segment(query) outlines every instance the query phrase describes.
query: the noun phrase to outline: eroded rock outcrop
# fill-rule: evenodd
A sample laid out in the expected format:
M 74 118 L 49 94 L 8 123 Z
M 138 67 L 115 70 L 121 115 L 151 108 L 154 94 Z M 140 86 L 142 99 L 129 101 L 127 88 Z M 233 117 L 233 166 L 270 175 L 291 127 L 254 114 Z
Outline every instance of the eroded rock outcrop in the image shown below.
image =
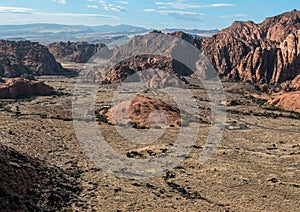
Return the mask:
M 17 41 L 19 42 L 12 41 L 8 41 L 0 40 L 0 76 L 9 77 L 18 77 L 26 73 L 36 75 L 58 75 L 63 73 L 64 71 L 63 67 L 55 60 L 54 56 L 50 53 L 46 47 L 35 42 L 25 41 Z
M 274 41 L 278 43 L 281 42 L 285 38 L 291 33 L 297 30 L 299 30 L 300 26 L 300 18 L 299 20 L 300 15 L 300 11 L 296 10 L 292 10 L 294 11 L 284 13 L 273 17 L 267 18 L 266 18 L 264 22 L 260 24 L 259 25 L 263 33 L 264 38 L 265 37 L 269 40 Z
M 181 76 L 189 76 L 194 73 L 185 66 L 177 61 L 166 57 L 161 56 L 145 55 L 141 55 L 139 56 L 133 57 L 123 61 L 115 66 L 114 66 L 112 70 L 107 73 L 103 80 L 103 83 L 119 83 L 127 79 L 128 77 L 133 76 L 133 78 L 137 78 L 136 80 L 147 83 L 150 87 L 156 87 L 175 86 L 182 85 L 182 83 L 187 82 Z M 160 85 L 155 86 L 155 83 L 158 84 Z M 160 82 L 156 81 L 159 80 Z
M 239 80 L 252 83 L 261 83 L 259 84 L 270 83 L 276 84 L 289 80 L 293 80 L 296 76 L 300 74 L 299 67 L 300 60 L 299 55 L 299 41 L 300 15 L 299 11 L 296 10 L 274 17 L 266 19 L 262 24 L 256 24 L 250 21 L 244 22 L 236 22 L 230 27 L 219 32 L 211 38 L 202 39 L 202 51 L 209 59 L 217 70 L 227 79 Z
M 148 128 L 158 126 L 171 126 L 178 127 L 180 124 L 180 113 L 179 109 L 164 102 L 158 99 L 153 99 L 143 96 L 139 95 L 134 98 L 120 103 L 114 106 L 107 111 L 100 111 L 100 115 L 106 115 L 108 123 L 116 125 L 131 125 L 135 127 Z
M 291 83 L 291 85 L 292 89 L 296 90 L 300 90 L 300 75 L 298 75 Z
M 3 99 L 12 99 L 22 97 L 39 96 L 50 95 L 55 94 L 54 88 L 39 81 L 34 80 L 30 80 L 23 77 L 24 78 L 13 78 L 8 80 L 8 81 L 0 83 L 0 98 Z
M 249 21 L 244 22 L 238 21 L 234 22 L 230 27 L 220 31 L 215 35 L 209 38 L 205 38 L 201 39 L 182 32 L 176 32 L 169 34 L 186 41 L 199 49 L 208 59 L 213 66 L 225 79 L 239 81 L 247 82 L 255 84 L 279 84 L 296 78 L 300 73 L 300 56 L 299 52 L 300 46 L 300 12 L 296 10 L 275 17 L 266 19 L 263 23 L 259 24 Z M 192 73 L 186 67 L 175 65 L 172 60 L 155 56 L 137 56 L 122 62 L 115 67 L 108 73 L 106 79 L 104 76 L 104 81 L 109 82 L 120 82 L 129 76 L 141 70 L 150 69 L 158 69 L 178 74 L 178 76 L 187 76 Z M 145 40 L 149 40 L 147 35 L 145 35 Z
M 68 62 L 85 63 L 98 51 L 106 45 L 102 44 L 90 44 L 86 42 L 80 42 L 76 43 L 70 42 L 55 42 L 57 43 L 53 43 L 48 46 L 49 51 L 53 54 L 56 59 L 63 62 Z
M 290 111 L 295 111 L 300 113 L 300 91 L 295 91 L 297 92 L 290 92 L 275 96 L 271 98 L 268 102 L 268 104 L 270 104 L 282 109 Z

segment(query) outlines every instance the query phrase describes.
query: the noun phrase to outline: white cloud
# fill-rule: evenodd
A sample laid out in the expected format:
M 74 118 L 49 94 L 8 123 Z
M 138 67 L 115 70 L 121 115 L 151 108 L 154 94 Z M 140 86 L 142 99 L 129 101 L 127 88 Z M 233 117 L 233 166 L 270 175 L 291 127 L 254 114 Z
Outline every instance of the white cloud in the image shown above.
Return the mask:
M 128 9 L 122 6 L 116 6 L 110 5 L 110 9 L 113 11 L 119 12 L 123 12 L 128 11 Z
M 94 9 L 98 9 L 98 6 L 96 5 L 87 5 L 87 8 Z
M 202 16 L 205 16 L 205 14 L 195 12 L 195 9 L 206 8 L 228 7 L 233 7 L 237 5 L 233 4 L 226 4 L 222 3 L 214 4 L 206 4 L 190 3 L 186 1 L 182 0 L 177 0 L 173 1 L 165 2 L 159 1 L 155 2 L 156 8 L 157 9 L 146 9 L 143 11 L 148 12 L 154 12 L 166 15 L 169 15 L 179 19 L 183 19 L 192 21 L 196 21 L 202 18 Z
M 12 7 L 0 6 L 0 13 L 31 13 L 35 12 L 35 10 L 30 8 L 14 7 Z
M 109 11 L 121 12 L 125 12 L 129 10 L 126 7 L 122 6 L 115 5 L 110 3 L 109 5 L 105 0 L 99 0 L 99 2 L 104 9 L 104 10 Z
M 177 2 L 155 2 L 156 5 L 161 6 L 166 6 L 171 7 L 177 9 L 182 9 L 195 8 L 199 8 L 202 6 L 198 4 L 183 3 Z
M 52 16 L 69 17 L 91 17 L 108 18 L 117 18 L 114 16 L 98 14 L 81 13 L 46 13 L 40 12 L 38 13 L 34 13 L 36 14 L 48 16 Z
M 173 10 L 164 10 L 148 9 L 143 10 L 146 12 L 155 12 L 164 15 L 169 15 L 181 20 L 197 21 L 201 18 L 206 15 L 206 14 L 194 12 L 189 11 Z
M 158 13 L 163 14 L 171 14 L 186 15 L 190 15 L 197 16 L 195 15 L 200 16 L 204 16 L 205 14 L 193 12 L 184 11 L 180 11 L 164 10 L 158 10 Z
M 210 4 L 204 5 L 200 4 L 190 3 L 178 2 L 178 1 L 176 2 L 155 2 L 155 6 L 156 5 L 160 7 L 170 7 L 176 9 L 195 9 L 199 8 L 214 7 L 230 7 L 237 6 L 234 4 L 222 4 L 224 3 L 216 4 Z
M 168 9 L 168 7 L 166 6 L 159 6 L 158 9 Z
M 157 12 L 155 11 L 157 10 L 153 9 L 148 8 L 150 9 L 145 9 L 144 12 Z
M 234 4 L 212 4 L 208 5 L 205 6 L 209 7 L 233 7 L 237 5 Z
M 67 3 L 66 0 L 51 0 L 51 1 L 59 4 L 63 4 L 63 5 Z
M 245 14 L 236 14 L 232 15 L 224 15 L 220 17 L 224 19 L 227 18 L 233 18 L 244 17 L 248 16 Z
M 72 17 L 91 17 L 108 18 L 117 18 L 114 16 L 98 14 L 80 13 L 49 13 L 35 10 L 30 8 L 14 7 L 10 7 L 0 6 L 0 15 L 1 13 L 20 14 L 27 14 L 45 16 L 58 16 L 65 17 L 63 16 Z
M 128 2 L 126 1 L 115 1 L 120 4 L 128 5 Z

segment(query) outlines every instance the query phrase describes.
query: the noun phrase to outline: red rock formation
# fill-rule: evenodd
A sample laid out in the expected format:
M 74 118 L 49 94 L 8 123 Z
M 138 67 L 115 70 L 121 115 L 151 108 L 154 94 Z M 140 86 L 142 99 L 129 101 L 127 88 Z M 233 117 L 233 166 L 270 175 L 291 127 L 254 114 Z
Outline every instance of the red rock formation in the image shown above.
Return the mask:
M 112 70 L 108 72 L 102 82 L 106 84 L 109 83 L 118 83 L 122 82 L 127 78 L 132 75 L 137 74 L 142 82 L 147 82 L 150 87 L 156 87 L 150 82 L 154 80 L 154 72 L 161 73 L 160 71 L 164 71 L 167 73 L 163 77 L 160 73 L 161 84 L 162 85 L 158 87 L 163 87 L 170 82 L 170 84 L 179 85 L 180 81 L 185 82 L 186 81 L 180 77 L 183 76 L 190 76 L 193 72 L 185 66 L 177 61 L 161 56 L 141 55 L 133 57 L 123 61 L 115 66 Z M 150 78 L 146 79 L 144 74 L 137 73 L 144 70 L 145 71 L 149 70 L 149 77 Z M 177 83 L 174 84 L 174 79 Z
M 245 81 L 253 83 L 280 83 L 285 81 L 294 79 L 300 73 L 299 64 L 299 39 L 300 19 L 300 11 L 293 11 L 275 17 L 266 19 L 263 23 L 257 24 L 250 22 L 236 22 L 230 27 L 219 32 L 211 38 L 202 39 L 202 50 L 212 63 L 219 73 L 223 74 L 225 78 Z
M 290 33 L 295 32 L 295 31 L 300 29 L 300 18 L 299 20 L 300 15 L 300 11 L 296 10 L 292 10 L 294 11 L 284 13 L 280 15 L 272 17 L 265 19 L 265 21 L 259 25 L 263 33 L 263 36 L 267 38 L 266 39 L 277 42 L 278 43 L 282 42 L 284 38 L 286 38 Z
M 0 98 L 3 99 L 12 99 L 22 97 L 38 96 L 47 95 L 51 95 L 55 93 L 54 88 L 39 81 L 34 81 L 23 78 L 11 78 L 13 79 L 9 79 L 7 82 L 1 83 L 0 84 Z
M 179 109 L 169 105 L 158 99 L 153 99 L 138 95 L 134 99 L 125 101 L 120 103 L 109 109 L 106 114 L 108 123 L 115 124 L 129 125 L 132 124 L 138 127 L 143 127 L 148 128 L 151 126 L 157 126 L 164 125 L 168 126 L 172 125 L 176 127 L 180 124 L 180 113 Z M 160 113 L 156 112 L 160 110 Z M 151 124 L 149 123 L 151 119 Z M 162 117 L 165 116 L 165 119 Z
M 291 83 L 291 87 L 295 90 L 300 90 L 300 75 L 298 75 Z
M 80 42 L 76 43 L 70 42 L 59 42 L 57 43 L 53 43 L 48 46 L 49 51 L 53 54 L 56 59 L 63 62 L 68 62 L 85 63 L 98 51 L 106 45 L 102 44 L 90 44 L 86 42 Z
M 298 90 L 297 92 L 293 92 L 285 93 L 284 94 L 273 97 L 272 99 L 268 101 L 268 103 L 277 107 L 280 108 L 291 111 L 295 111 L 300 113 L 300 93 Z
M 61 65 L 57 63 L 53 55 L 49 52 L 47 48 L 37 43 L 26 41 L 19 41 L 17 42 L 0 40 L 0 76 L 9 77 L 18 77 L 25 73 L 36 75 L 55 75 L 63 73 L 64 70 Z
M 194 46 L 200 49 L 201 48 L 201 44 L 200 39 L 198 39 L 189 34 L 185 33 L 181 31 L 176 32 L 170 33 L 170 35 L 180 38 L 188 42 Z
M 190 43 L 197 48 L 207 57 L 209 61 L 223 78 L 229 80 L 248 82 L 254 84 L 281 84 L 281 83 L 294 80 L 300 73 L 300 56 L 299 52 L 300 46 L 300 12 L 296 10 L 271 18 L 268 18 L 260 24 L 249 21 L 245 22 L 238 21 L 233 23 L 232 26 L 220 31 L 215 35 L 209 38 L 197 38 L 182 32 L 175 32 L 169 35 L 178 37 Z M 141 55 L 133 57 L 121 62 L 109 71 L 106 75 L 102 75 L 104 83 L 119 83 L 131 75 L 143 70 L 151 69 L 156 70 L 163 70 L 169 73 L 175 73 L 178 77 L 189 76 L 194 73 L 183 65 L 175 62 L 172 59 L 154 55 L 150 56 Z M 151 40 L 151 32 L 150 35 L 145 35 L 144 38 L 148 43 L 159 42 L 155 40 Z M 118 52 L 118 48 L 112 55 L 125 54 L 127 52 Z M 141 39 L 134 39 L 130 42 L 140 42 Z M 152 36 L 156 39 L 159 36 Z

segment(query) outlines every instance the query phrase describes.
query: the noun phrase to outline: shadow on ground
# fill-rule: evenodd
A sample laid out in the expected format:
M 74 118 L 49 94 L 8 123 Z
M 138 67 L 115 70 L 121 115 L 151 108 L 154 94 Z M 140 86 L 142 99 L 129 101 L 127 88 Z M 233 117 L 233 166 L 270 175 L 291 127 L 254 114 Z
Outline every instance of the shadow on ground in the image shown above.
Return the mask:
M 66 209 L 70 209 L 72 202 L 77 200 L 77 196 L 81 193 L 81 187 L 75 179 L 69 176 L 57 167 L 52 167 L 37 159 L 31 158 L 16 151 L 0 144 L 0 206 L 1 210 L 8 211 L 54 211 Z

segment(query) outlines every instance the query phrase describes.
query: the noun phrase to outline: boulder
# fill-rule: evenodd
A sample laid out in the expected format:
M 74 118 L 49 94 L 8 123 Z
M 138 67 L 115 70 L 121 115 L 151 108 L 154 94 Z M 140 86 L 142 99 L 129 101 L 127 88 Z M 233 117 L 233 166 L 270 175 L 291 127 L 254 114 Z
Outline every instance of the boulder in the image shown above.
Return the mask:
M 295 111 L 300 113 L 300 91 L 295 91 L 297 92 L 290 92 L 275 96 L 271 97 L 273 98 L 268 101 L 268 104 L 270 104 L 282 109 L 290 111 Z
M 107 111 L 106 115 L 108 123 L 116 125 L 131 125 L 135 127 L 147 128 L 159 126 L 171 126 L 178 127 L 180 124 L 180 113 L 179 109 L 164 102 L 158 99 L 153 99 L 140 95 L 139 95 L 134 98 L 130 100 L 124 101 L 114 106 Z M 99 112 L 103 115 L 103 112 Z
M 29 80 L 25 78 L 12 78 L 7 81 L 8 82 L 0 83 L 0 98 L 3 99 L 13 99 L 22 97 L 41 96 L 47 95 L 51 95 L 55 94 L 54 88 L 39 81 L 33 80 Z

